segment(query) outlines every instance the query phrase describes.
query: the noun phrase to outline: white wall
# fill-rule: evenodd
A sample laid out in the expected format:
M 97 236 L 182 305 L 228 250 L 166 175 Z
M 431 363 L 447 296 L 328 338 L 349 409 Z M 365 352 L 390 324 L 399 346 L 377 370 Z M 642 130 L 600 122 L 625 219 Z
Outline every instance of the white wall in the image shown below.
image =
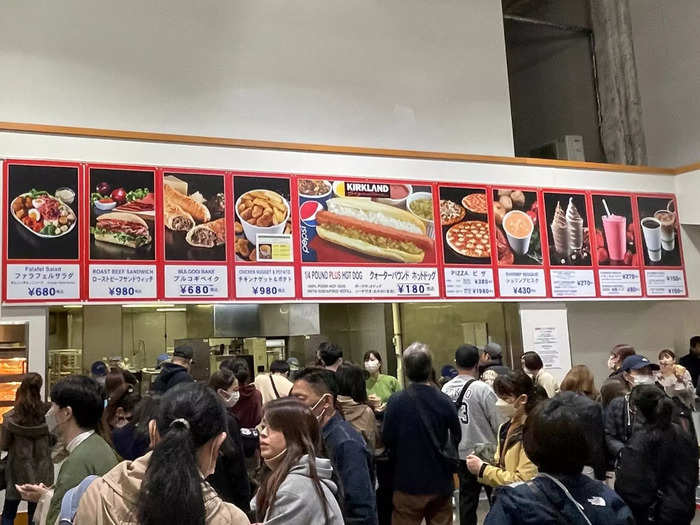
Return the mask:
M 697 103 L 697 91 L 700 84 L 700 41 L 696 32 L 700 24 L 700 3 L 696 0 L 630 0 L 634 42 L 648 153 L 650 165 L 665 166 L 674 166 L 698 162 L 700 157 L 697 146 L 700 141 L 700 107 Z
M 3 72 L 3 95 L 0 99 L 0 112 L 3 120 L 289 141 L 405 148 L 511 155 L 513 150 L 501 6 L 496 0 L 382 0 L 308 0 L 293 2 L 285 0 L 128 0 L 116 2 L 6 0 L 0 8 L 0 68 Z

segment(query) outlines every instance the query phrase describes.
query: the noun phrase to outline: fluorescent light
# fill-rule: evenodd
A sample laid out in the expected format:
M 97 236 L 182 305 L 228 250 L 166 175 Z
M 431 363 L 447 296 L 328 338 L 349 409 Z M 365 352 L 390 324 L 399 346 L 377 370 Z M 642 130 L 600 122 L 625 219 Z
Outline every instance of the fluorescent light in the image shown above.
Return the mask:
M 176 305 L 172 304 L 162 304 L 158 303 L 150 304 L 143 303 L 145 304 L 124 304 L 123 303 L 122 308 L 158 308 L 173 307 Z
M 158 312 L 185 312 L 187 308 L 183 307 L 174 307 L 172 308 L 159 308 L 155 310 Z
M 83 307 L 83 305 L 75 305 L 67 304 L 69 305 L 64 305 L 64 308 L 69 309 L 79 309 Z

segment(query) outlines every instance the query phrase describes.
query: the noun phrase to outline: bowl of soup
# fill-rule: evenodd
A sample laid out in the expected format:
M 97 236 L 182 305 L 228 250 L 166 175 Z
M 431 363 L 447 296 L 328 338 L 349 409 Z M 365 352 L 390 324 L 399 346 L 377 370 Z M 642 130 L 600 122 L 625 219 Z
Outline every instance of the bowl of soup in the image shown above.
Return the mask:
M 525 213 L 519 210 L 513 210 L 505 214 L 502 223 L 502 227 L 506 234 L 508 242 L 512 250 L 518 255 L 522 255 L 528 252 L 530 241 L 534 228 L 534 224 L 531 218 Z

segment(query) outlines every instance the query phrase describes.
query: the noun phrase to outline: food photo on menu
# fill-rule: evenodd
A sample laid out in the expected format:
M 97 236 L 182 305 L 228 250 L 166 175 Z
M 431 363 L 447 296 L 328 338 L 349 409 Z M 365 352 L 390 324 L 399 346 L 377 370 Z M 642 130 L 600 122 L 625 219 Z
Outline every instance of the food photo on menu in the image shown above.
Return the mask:
M 224 175 L 215 175 L 172 173 L 165 172 L 163 180 L 163 221 L 165 233 L 165 259 L 171 260 L 226 261 L 226 229 L 224 183 Z
M 78 168 L 35 165 L 13 165 L 8 166 L 8 237 L 7 242 L 9 259 L 47 259 L 51 260 L 70 259 L 79 259 L 79 231 L 78 224 L 79 192 Z
M 682 266 L 682 261 L 679 243 L 679 225 L 674 200 L 669 197 L 658 198 L 654 197 L 640 197 L 637 200 L 642 236 L 644 263 L 648 266 Z
M 632 202 L 630 197 L 617 195 L 593 195 L 592 198 L 595 223 L 595 242 L 598 265 L 609 266 L 634 266 L 638 265 L 635 235 L 635 225 L 633 219 Z
M 288 262 L 293 260 L 291 211 L 290 202 L 290 179 L 281 177 L 234 176 L 235 220 L 235 245 L 236 261 L 243 262 L 270 261 L 268 262 Z
M 89 172 L 90 202 L 90 258 L 94 260 L 155 260 L 154 238 L 155 217 L 154 172 L 148 171 L 99 168 L 91 168 Z
M 544 193 L 544 200 L 547 224 L 550 264 L 566 266 L 591 266 L 591 254 L 590 241 L 585 194 L 549 193 Z
M 536 191 L 517 189 L 493 189 L 493 211 L 496 228 L 496 243 L 499 265 L 521 265 L 526 266 L 541 265 L 543 261 L 540 237 L 539 218 L 539 206 Z
M 302 259 L 306 262 L 349 263 L 436 263 L 435 250 L 434 201 L 431 187 L 393 182 L 335 181 L 299 178 L 298 182 Z
M 444 260 L 446 264 L 491 264 L 491 244 L 488 217 L 488 203 L 486 189 L 450 187 L 440 187 L 439 191 L 440 197 L 439 207 L 440 211 L 440 224 L 442 229 Z

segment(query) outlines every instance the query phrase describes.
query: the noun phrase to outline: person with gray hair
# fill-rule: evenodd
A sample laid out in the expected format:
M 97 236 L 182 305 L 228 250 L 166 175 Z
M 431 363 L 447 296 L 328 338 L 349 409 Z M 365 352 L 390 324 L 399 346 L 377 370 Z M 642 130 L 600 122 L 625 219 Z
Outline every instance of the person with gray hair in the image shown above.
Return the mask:
M 453 490 L 453 467 L 443 454 L 448 439 L 452 439 L 456 449 L 461 439 L 461 427 L 458 420 L 455 405 L 447 396 L 431 385 L 432 357 L 426 344 L 415 342 L 405 349 L 403 356 L 405 374 L 411 384 L 404 391 L 396 393 L 389 400 L 385 413 L 383 429 L 383 438 L 393 460 L 393 472 L 394 486 L 392 523 L 399 525 L 419 525 L 423 519 L 434 525 L 448 525 L 452 523 L 451 497 Z

